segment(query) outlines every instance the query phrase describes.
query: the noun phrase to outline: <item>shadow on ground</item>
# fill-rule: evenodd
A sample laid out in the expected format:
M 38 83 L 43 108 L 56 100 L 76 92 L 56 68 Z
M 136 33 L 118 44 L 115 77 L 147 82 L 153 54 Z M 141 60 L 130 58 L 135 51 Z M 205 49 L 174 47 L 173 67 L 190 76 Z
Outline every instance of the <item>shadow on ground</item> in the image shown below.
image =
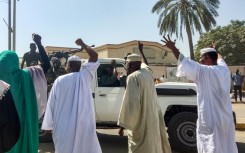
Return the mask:
M 100 141 L 100 143 L 102 150 L 103 153 L 127 153 L 128 151 L 128 141 L 127 136 L 110 135 L 102 133 L 97 133 L 99 141 Z
M 245 143 L 239 142 L 236 143 L 238 148 L 238 153 L 245 153 Z

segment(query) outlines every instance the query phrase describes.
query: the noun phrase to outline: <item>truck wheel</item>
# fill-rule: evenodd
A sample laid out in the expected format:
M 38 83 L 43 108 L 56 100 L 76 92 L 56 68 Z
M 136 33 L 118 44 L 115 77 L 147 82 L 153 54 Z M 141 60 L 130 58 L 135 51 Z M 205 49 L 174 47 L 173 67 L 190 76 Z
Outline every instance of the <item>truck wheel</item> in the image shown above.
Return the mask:
M 39 121 L 39 142 L 46 143 L 52 142 L 52 133 L 48 132 L 49 131 L 43 130 L 41 128 L 43 119 L 42 117 Z
M 197 115 L 196 113 L 188 112 L 181 112 L 172 117 L 168 125 L 168 129 L 169 139 L 172 149 L 173 148 L 177 151 L 190 153 L 193 152 L 197 152 L 196 137 L 196 127 Z

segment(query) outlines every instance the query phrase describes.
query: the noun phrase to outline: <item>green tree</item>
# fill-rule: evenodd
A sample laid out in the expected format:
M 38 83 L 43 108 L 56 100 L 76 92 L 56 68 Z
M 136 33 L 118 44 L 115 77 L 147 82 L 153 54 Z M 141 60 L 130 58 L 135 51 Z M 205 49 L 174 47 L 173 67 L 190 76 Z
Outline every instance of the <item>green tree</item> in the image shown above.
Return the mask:
M 182 31 L 184 27 L 185 28 L 187 35 L 189 44 L 190 54 L 191 59 L 194 59 L 194 53 L 192 35 L 193 35 L 195 30 L 199 32 L 201 35 L 203 27 L 206 31 L 210 31 L 212 27 L 216 25 L 215 17 L 219 15 L 218 14 L 216 10 L 219 6 L 220 3 L 219 0 L 160 0 L 153 6 L 152 11 L 152 13 L 155 13 L 159 14 L 158 26 L 160 29 L 160 34 L 166 35 L 165 34 L 167 33 L 171 35 L 175 33 L 177 38 L 179 38 L 183 39 Z
M 230 24 L 226 26 L 221 27 L 219 26 L 209 32 L 203 34 L 200 38 L 195 47 L 196 52 L 195 53 L 195 57 L 196 59 L 200 57 L 200 49 L 203 48 L 210 46 L 211 43 L 214 42 L 216 43 L 216 48 L 220 53 L 223 57 L 228 65 L 244 65 L 245 61 L 245 21 L 232 20 Z

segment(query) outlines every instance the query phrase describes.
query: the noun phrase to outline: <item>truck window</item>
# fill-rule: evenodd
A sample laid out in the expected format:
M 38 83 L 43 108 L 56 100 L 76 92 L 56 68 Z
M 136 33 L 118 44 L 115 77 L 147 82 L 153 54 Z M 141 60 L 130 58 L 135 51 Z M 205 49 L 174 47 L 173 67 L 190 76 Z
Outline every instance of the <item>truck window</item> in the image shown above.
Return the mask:
M 124 78 L 121 76 L 125 76 L 126 72 L 123 66 L 124 65 L 118 64 L 117 63 L 116 67 L 113 67 L 109 64 L 101 64 L 97 70 L 98 86 L 101 87 L 119 87 L 123 86 L 124 82 L 123 84 L 122 79 L 121 81 L 119 80 Z

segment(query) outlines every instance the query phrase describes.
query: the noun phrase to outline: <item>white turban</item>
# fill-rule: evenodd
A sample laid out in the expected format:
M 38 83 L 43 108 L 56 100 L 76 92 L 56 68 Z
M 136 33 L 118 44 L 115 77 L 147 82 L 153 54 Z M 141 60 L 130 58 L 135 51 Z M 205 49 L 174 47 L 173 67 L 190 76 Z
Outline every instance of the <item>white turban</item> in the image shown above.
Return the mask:
M 217 51 L 213 48 L 204 48 L 200 50 L 200 54 L 202 55 L 209 52 L 215 52 Z
M 73 61 L 81 61 L 81 58 L 79 56 L 74 55 L 72 56 L 71 56 L 68 58 L 68 62 Z
M 129 56 L 128 54 L 126 61 L 128 62 L 132 62 L 141 61 L 141 56 L 137 54 L 130 54 Z

